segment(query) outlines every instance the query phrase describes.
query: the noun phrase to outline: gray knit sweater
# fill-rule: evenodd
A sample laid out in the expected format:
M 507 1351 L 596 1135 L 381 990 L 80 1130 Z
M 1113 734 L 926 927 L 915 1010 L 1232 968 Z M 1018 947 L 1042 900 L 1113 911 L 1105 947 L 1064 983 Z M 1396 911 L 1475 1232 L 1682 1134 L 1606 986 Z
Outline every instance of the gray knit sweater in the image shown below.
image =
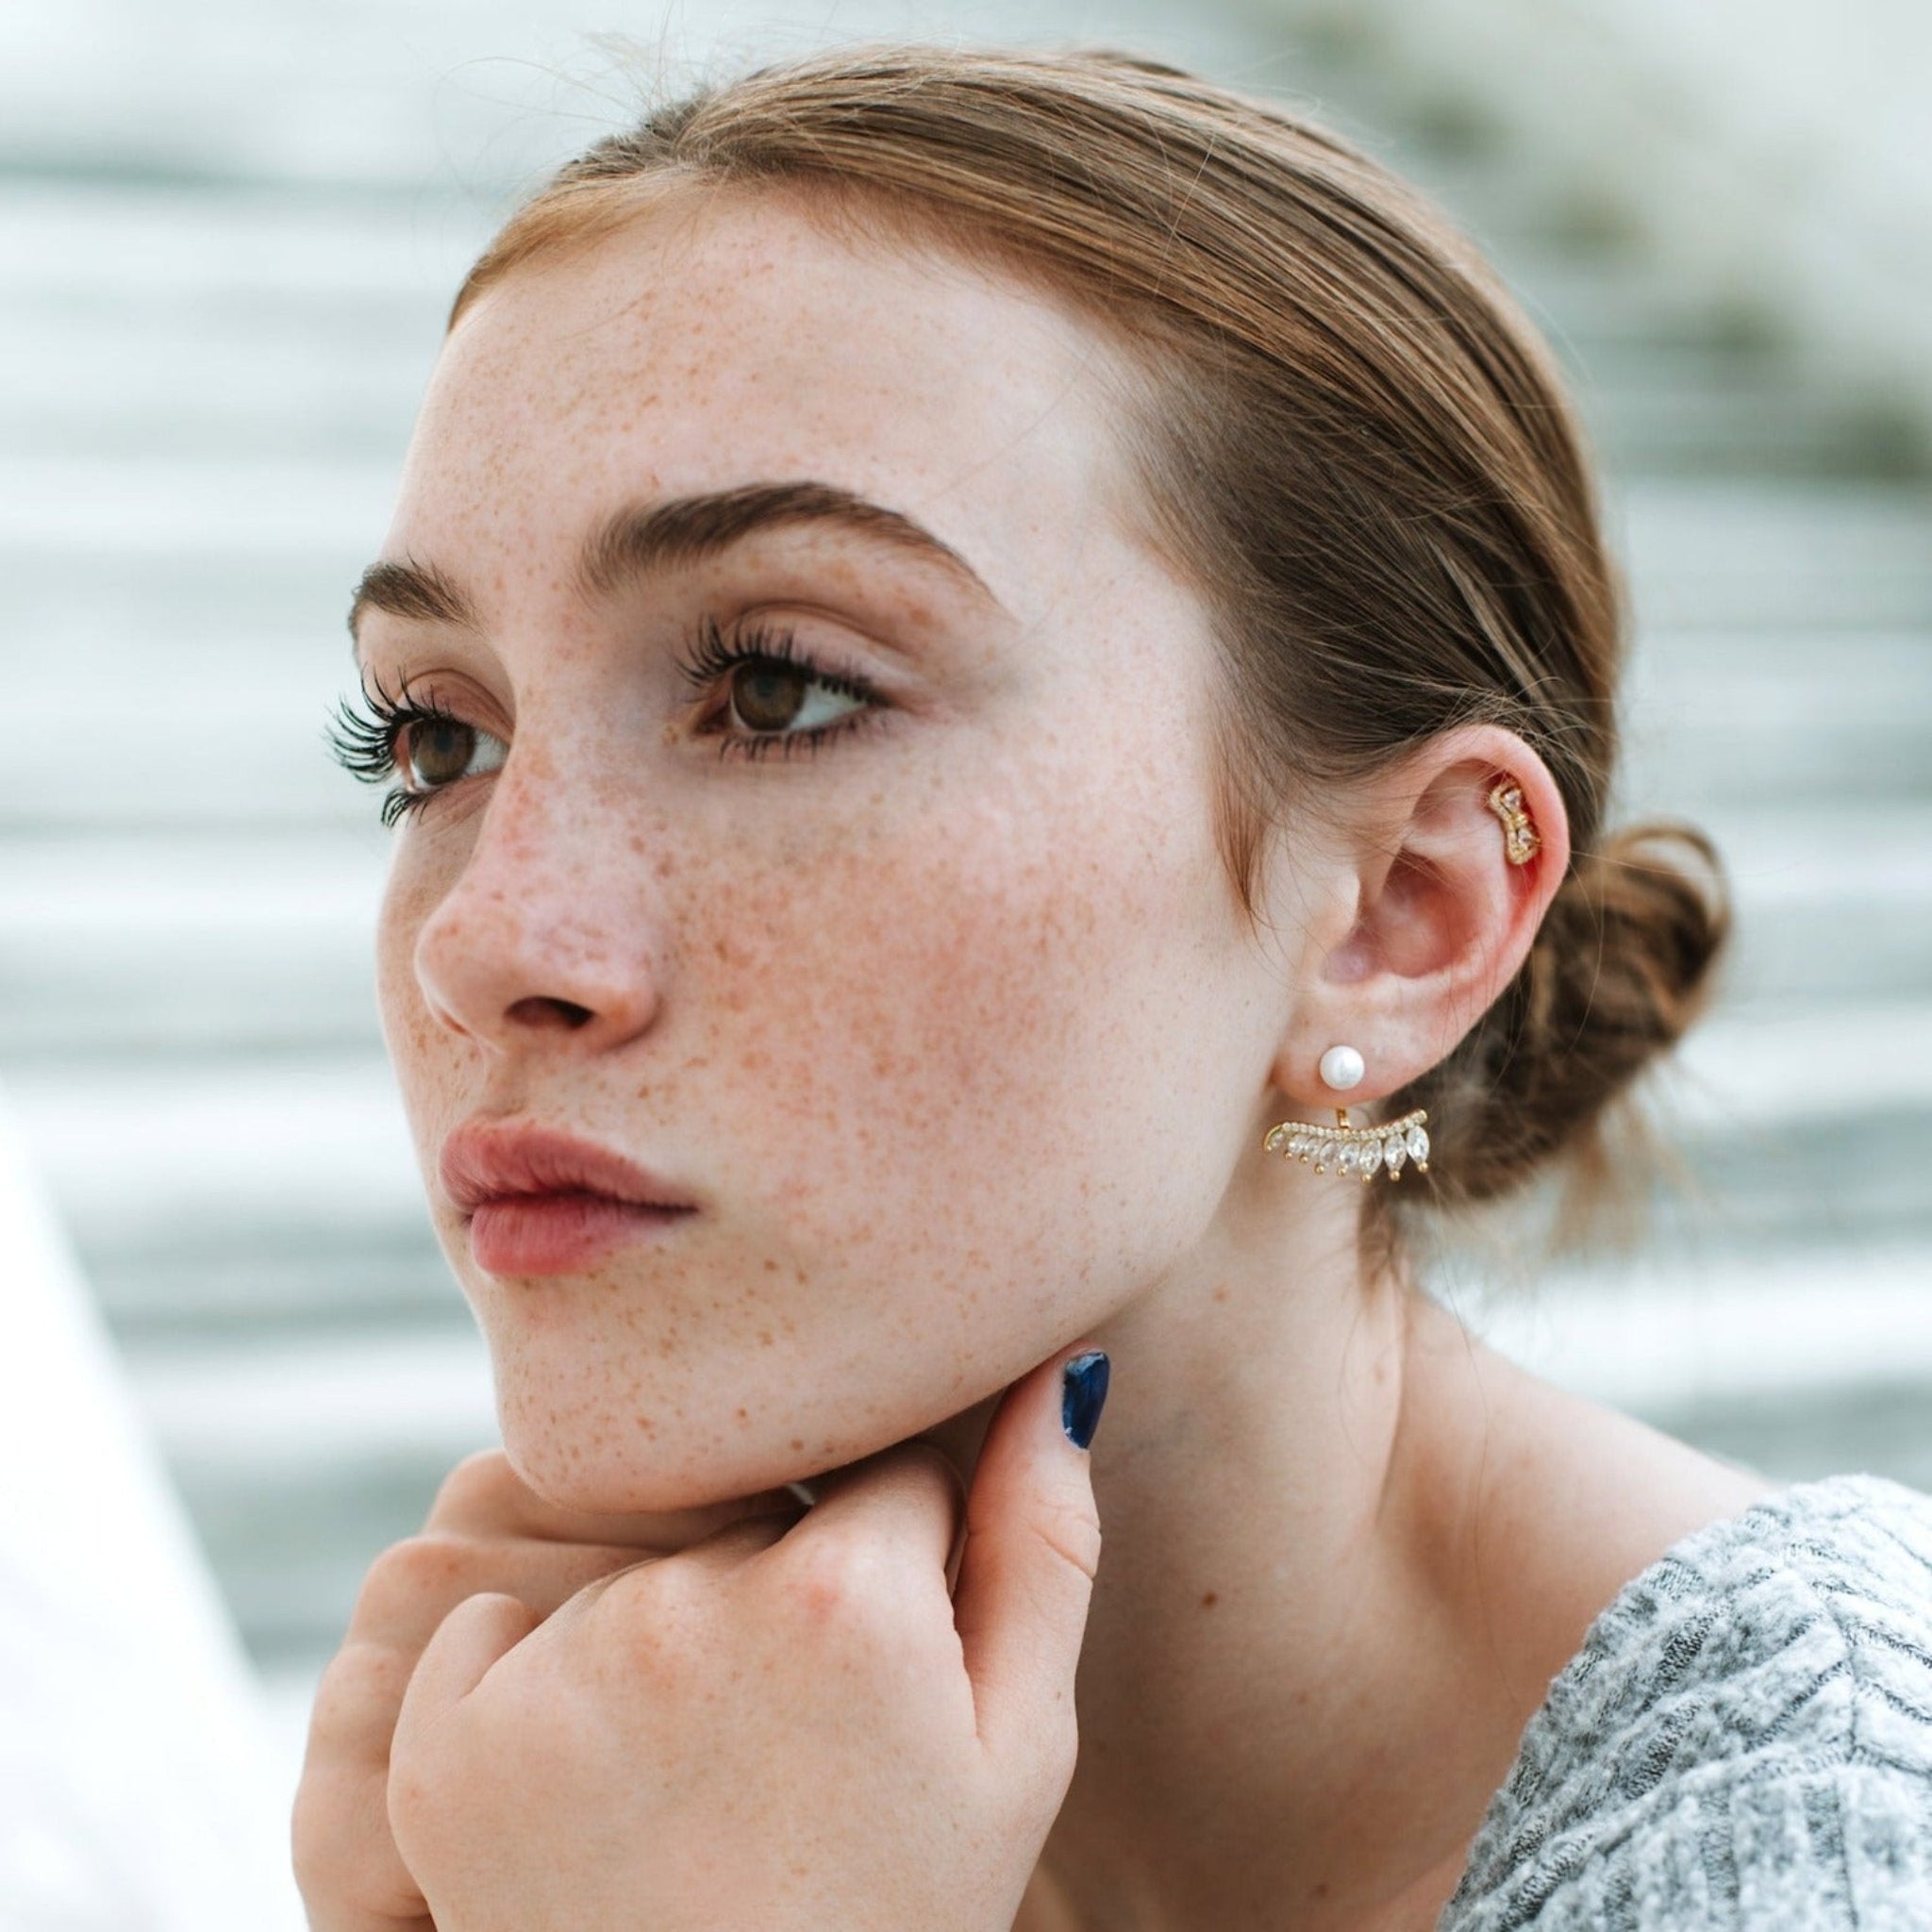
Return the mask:
M 1437 1932 L 1927 1932 L 1932 1926 L 1932 1497 L 1879 1475 L 1849 1473 L 1790 1487 L 1737 1516 L 1687 1536 L 1624 1587 L 1599 1615 L 1524 1730 L 1514 1769 L 1485 1812 L 1459 1886 L 1437 1922 Z

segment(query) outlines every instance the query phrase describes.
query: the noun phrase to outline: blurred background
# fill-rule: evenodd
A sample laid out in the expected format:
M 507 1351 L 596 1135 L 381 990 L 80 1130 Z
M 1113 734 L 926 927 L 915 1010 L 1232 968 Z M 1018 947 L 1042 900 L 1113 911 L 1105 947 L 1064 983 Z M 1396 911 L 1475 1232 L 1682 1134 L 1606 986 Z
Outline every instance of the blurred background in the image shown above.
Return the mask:
M 1506 1242 L 1444 1261 L 1443 1295 L 1516 1359 L 1783 1480 L 1864 1468 L 1932 1489 L 1932 141 L 1923 110 L 1932 12 L 1911 0 L 1031 0 L 1001 9 L 797 2 L 596 8 L 585 0 L 6 0 L 0 24 L 0 1086 L 40 1189 L 42 1266 L 86 1285 L 136 1420 L 266 1716 L 271 1809 L 292 1794 L 310 1693 L 375 1551 L 417 1527 L 443 1472 L 495 1433 L 485 1353 L 431 1238 L 375 1024 L 369 954 L 387 847 L 375 799 L 328 763 L 321 733 L 348 678 L 347 594 L 382 537 L 412 415 L 457 279 L 518 192 L 634 108 L 640 87 L 875 32 L 1129 44 L 1299 103 L 1431 190 L 1489 248 L 1557 344 L 1593 426 L 1638 617 L 1624 811 L 1683 811 L 1716 834 L 1735 873 L 1740 948 L 1722 1006 L 1654 1096 L 1684 1169 L 1639 1251 L 1527 1280 Z M 30 1250 L 0 1244 L 0 1295 L 24 1296 Z M 38 1479 L 16 1456 L 0 1487 Z

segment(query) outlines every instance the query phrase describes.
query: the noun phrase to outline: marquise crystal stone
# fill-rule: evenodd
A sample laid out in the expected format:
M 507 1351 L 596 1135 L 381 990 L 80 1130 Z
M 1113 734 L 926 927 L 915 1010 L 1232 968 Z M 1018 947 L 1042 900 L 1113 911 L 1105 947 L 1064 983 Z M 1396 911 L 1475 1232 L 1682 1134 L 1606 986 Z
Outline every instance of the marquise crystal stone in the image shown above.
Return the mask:
M 1411 1162 L 1419 1171 L 1426 1169 L 1430 1141 L 1421 1120 L 1413 1119 L 1358 1128 L 1347 1124 L 1345 1114 L 1335 1128 L 1304 1122 L 1280 1122 L 1263 1140 L 1267 1149 L 1313 1166 L 1316 1173 L 1333 1173 L 1370 1181 L 1384 1172 L 1393 1181 Z

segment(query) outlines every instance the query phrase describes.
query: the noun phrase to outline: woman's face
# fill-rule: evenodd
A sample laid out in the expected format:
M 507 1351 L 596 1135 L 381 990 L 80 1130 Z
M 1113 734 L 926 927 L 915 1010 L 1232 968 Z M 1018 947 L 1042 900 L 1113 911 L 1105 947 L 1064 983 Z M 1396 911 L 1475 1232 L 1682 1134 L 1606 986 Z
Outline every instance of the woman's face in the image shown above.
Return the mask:
M 852 1460 L 970 1407 L 1187 1265 L 1249 1144 L 1284 1022 L 1281 969 L 1249 937 L 1214 842 L 1204 607 L 1129 532 L 1130 481 L 1111 437 L 1099 337 L 1027 291 L 941 254 L 840 241 L 775 200 L 667 207 L 582 258 L 514 272 L 468 312 L 443 349 L 414 436 L 391 532 L 358 608 L 366 679 L 458 722 L 409 730 L 398 763 L 422 799 L 401 823 L 378 948 L 382 1014 L 442 1241 L 491 1349 L 506 1448 L 533 1487 L 582 1509 L 666 1508 L 751 1492 Z M 571 1231 L 567 1211 L 468 1215 L 444 1183 L 445 1139 L 475 1122 L 566 1133 L 653 1170 L 694 1212 Z M 793 659 L 686 672 L 721 646 Z

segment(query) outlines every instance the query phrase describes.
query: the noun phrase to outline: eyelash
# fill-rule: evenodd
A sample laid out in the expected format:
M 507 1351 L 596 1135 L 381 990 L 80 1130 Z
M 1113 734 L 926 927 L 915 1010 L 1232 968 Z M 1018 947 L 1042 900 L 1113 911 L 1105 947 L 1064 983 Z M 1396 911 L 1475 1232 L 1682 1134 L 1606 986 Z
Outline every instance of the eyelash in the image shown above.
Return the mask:
M 801 748 L 808 756 L 832 738 L 875 722 L 884 713 L 878 691 L 862 677 L 826 667 L 797 648 L 793 633 L 751 625 L 726 638 L 715 620 L 707 618 L 677 665 L 688 687 L 696 694 L 725 678 L 736 666 L 749 661 L 788 665 L 827 691 L 866 700 L 866 706 L 822 725 L 792 733 L 702 733 L 720 737 L 720 760 L 734 754 L 756 759 L 775 751 L 788 759 Z M 417 699 L 389 692 L 377 676 L 374 691 L 341 700 L 326 734 L 335 761 L 360 782 L 378 784 L 396 776 L 402 735 L 412 726 L 441 724 L 477 729 L 430 698 Z M 397 784 L 382 800 L 380 822 L 389 827 L 420 809 L 453 781 L 415 791 Z
M 799 732 L 758 734 L 704 734 L 720 736 L 720 759 L 735 754 L 753 758 L 767 757 L 775 749 L 784 758 L 797 755 L 797 747 L 814 756 L 821 744 L 844 732 L 874 723 L 884 714 L 878 690 L 858 675 L 827 667 L 797 648 L 791 630 L 774 632 L 757 624 L 738 629 L 728 641 L 715 620 L 707 617 L 678 667 L 693 695 L 724 679 L 737 665 L 750 661 L 788 665 L 830 692 L 866 700 L 866 709 L 851 711 L 829 723 Z

